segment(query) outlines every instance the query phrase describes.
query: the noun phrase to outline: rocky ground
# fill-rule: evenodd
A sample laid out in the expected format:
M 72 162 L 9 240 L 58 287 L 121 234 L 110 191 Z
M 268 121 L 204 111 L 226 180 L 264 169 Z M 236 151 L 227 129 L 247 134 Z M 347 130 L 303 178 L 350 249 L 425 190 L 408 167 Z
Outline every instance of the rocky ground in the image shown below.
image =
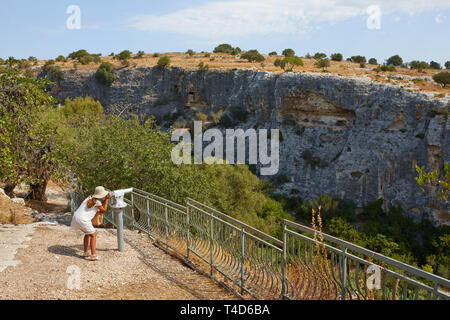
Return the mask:
M 98 229 L 97 253 L 101 257 L 101 261 L 92 261 L 82 257 L 83 252 L 82 243 L 83 235 L 71 231 L 68 225 L 70 221 L 70 214 L 52 212 L 45 214 L 33 210 L 34 218 L 42 221 L 29 224 L 0 224 L 0 299 L 89 299 L 93 300 L 104 299 L 142 299 L 159 300 L 186 299 L 219 300 L 234 299 L 238 298 L 209 278 L 189 268 L 179 260 L 169 255 L 155 245 L 147 236 L 136 231 L 126 230 L 126 240 L 124 253 L 117 250 L 117 240 L 115 230 L 105 229 Z

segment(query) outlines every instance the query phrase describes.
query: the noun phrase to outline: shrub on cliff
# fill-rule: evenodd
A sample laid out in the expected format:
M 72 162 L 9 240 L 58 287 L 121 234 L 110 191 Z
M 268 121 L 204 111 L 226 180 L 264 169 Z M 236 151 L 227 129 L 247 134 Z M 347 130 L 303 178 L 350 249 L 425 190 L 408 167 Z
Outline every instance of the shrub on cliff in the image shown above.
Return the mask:
M 277 52 L 275 51 L 270 52 L 268 55 L 271 56 L 277 56 Z
M 432 76 L 434 81 L 438 83 L 444 87 L 445 88 L 447 84 L 450 84 L 450 72 L 440 72 Z
M 450 61 L 446 61 L 445 63 L 445 67 L 446 69 L 450 69 Z
M 190 49 L 186 51 L 186 55 L 187 54 L 190 56 L 192 56 L 196 53 L 191 49 Z
M 264 56 L 260 54 L 257 50 L 250 50 L 241 55 L 241 58 L 244 59 L 248 60 L 250 62 L 261 62 L 265 60 Z
M 233 51 L 233 47 L 229 44 L 223 43 L 225 44 L 221 44 L 215 48 L 213 52 L 216 53 L 231 53 Z
M 200 62 L 198 66 L 199 70 L 202 71 L 208 71 L 209 69 L 209 65 L 204 63 L 205 62 Z
M 291 57 L 290 56 L 282 59 L 277 58 L 274 62 L 274 65 L 281 68 L 286 72 L 292 72 L 295 67 L 298 66 L 303 66 L 304 64 L 301 58 L 295 56 Z
M 42 68 L 43 72 L 45 72 L 50 80 L 58 82 L 62 80 L 64 76 L 64 72 L 57 66 L 55 65 L 55 61 L 53 60 L 48 60 L 44 65 Z
M 414 60 L 409 63 L 409 67 L 412 69 L 416 69 L 420 72 L 422 72 L 423 69 L 425 69 L 429 68 L 429 64 L 427 62 L 423 61 Z
M 138 52 L 136 58 L 143 58 L 145 53 L 145 52 L 141 50 L 139 51 Z
M 95 78 L 96 78 L 98 82 L 106 86 L 110 86 L 116 79 L 117 78 L 112 64 L 108 62 L 103 62 L 97 70 L 95 74 Z
M 292 49 L 288 48 L 288 49 L 283 50 L 282 55 L 286 57 L 294 57 L 295 55 L 295 51 Z
M 362 61 L 366 62 L 366 58 L 364 56 L 356 55 L 357 56 L 353 56 L 350 58 L 350 62 L 351 61 L 355 63 L 361 63 Z
M 437 62 L 433 61 L 431 61 L 429 65 L 430 65 L 430 68 L 435 69 L 442 69 L 441 65 Z
M 165 68 L 170 66 L 170 57 L 166 56 L 162 56 L 164 57 L 160 57 L 160 59 L 158 61 L 157 65 L 162 68 Z
M 398 55 L 394 55 L 387 59 L 386 64 L 387 62 L 387 65 L 397 66 L 401 66 L 403 63 L 403 59 Z
M 239 54 L 243 51 L 238 47 L 235 47 L 237 48 L 233 48 L 231 52 L 232 53 L 230 54 L 234 56 Z
M 323 59 L 327 57 L 328 56 L 324 53 L 322 53 L 318 52 L 314 54 L 313 58 L 316 59 Z
M 315 66 L 318 68 L 322 68 L 324 72 L 326 70 L 324 69 L 330 66 L 330 62 L 329 59 L 320 59 L 315 62 Z
M 373 65 L 377 65 L 378 63 L 376 58 L 370 58 L 368 62 L 368 63 Z
M 331 60 L 336 61 L 342 61 L 343 59 L 343 55 L 340 53 L 334 53 L 330 55 L 331 59 Z

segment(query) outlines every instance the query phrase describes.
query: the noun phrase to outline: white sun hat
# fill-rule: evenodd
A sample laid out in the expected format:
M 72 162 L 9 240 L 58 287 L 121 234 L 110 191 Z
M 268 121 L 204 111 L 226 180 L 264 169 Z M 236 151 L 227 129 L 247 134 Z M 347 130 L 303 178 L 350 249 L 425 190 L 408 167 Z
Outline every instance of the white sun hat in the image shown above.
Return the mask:
M 95 188 L 95 193 L 94 191 L 93 197 L 97 199 L 101 199 L 105 197 L 108 193 L 103 186 L 99 186 Z

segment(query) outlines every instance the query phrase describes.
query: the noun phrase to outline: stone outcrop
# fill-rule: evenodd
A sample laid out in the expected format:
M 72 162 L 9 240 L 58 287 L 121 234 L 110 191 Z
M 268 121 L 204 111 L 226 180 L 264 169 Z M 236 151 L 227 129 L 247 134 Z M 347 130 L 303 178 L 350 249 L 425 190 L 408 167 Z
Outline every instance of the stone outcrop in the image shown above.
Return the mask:
M 267 178 L 275 183 L 279 192 L 309 199 L 324 193 L 353 200 L 360 206 L 380 198 L 385 199 L 385 206 L 400 204 L 404 209 L 413 214 L 436 213 L 442 223 L 448 219 L 448 208 L 439 207 L 428 194 L 421 193 L 415 183 L 415 164 L 432 170 L 442 167 L 443 161 L 449 161 L 450 142 L 448 113 L 449 98 L 436 98 L 431 94 L 409 92 L 399 86 L 374 82 L 368 78 L 342 77 L 328 74 L 286 73 L 282 75 L 249 70 L 211 71 L 184 70 L 180 68 L 169 68 L 149 67 L 121 70 L 117 72 L 118 77 L 111 87 L 101 86 L 95 79 L 92 73 L 66 72 L 63 80 L 53 90 L 54 96 L 62 100 L 67 97 L 91 96 L 100 101 L 108 113 L 121 114 L 136 113 L 143 117 L 154 114 L 161 123 L 182 119 L 195 112 L 210 114 L 223 110 L 222 117 L 227 116 L 234 128 L 279 128 L 281 133 L 279 175 Z

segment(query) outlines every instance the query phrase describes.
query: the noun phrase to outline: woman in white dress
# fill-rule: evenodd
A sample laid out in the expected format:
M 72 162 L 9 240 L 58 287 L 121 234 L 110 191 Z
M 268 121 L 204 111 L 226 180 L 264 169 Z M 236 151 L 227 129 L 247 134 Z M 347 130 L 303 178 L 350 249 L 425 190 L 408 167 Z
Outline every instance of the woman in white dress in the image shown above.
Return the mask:
M 85 199 L 80 206 L 75 212 L 72 218 L 71 227 L 76 230 L 81 230 L 85 234 L 83 243 L 84 245 L 84 257 L 89 257 L 89 245 L 91 248 L 91 260 L 99 260 L 99 258 L 96 254 L 96 231 L 92 224 L 92 220 L 97 212 L 104 214 L 107 209 L 108 201 L 111 197 L 110 193 L 101 186 L 97 186 L 95 190 L 94 194 Z

